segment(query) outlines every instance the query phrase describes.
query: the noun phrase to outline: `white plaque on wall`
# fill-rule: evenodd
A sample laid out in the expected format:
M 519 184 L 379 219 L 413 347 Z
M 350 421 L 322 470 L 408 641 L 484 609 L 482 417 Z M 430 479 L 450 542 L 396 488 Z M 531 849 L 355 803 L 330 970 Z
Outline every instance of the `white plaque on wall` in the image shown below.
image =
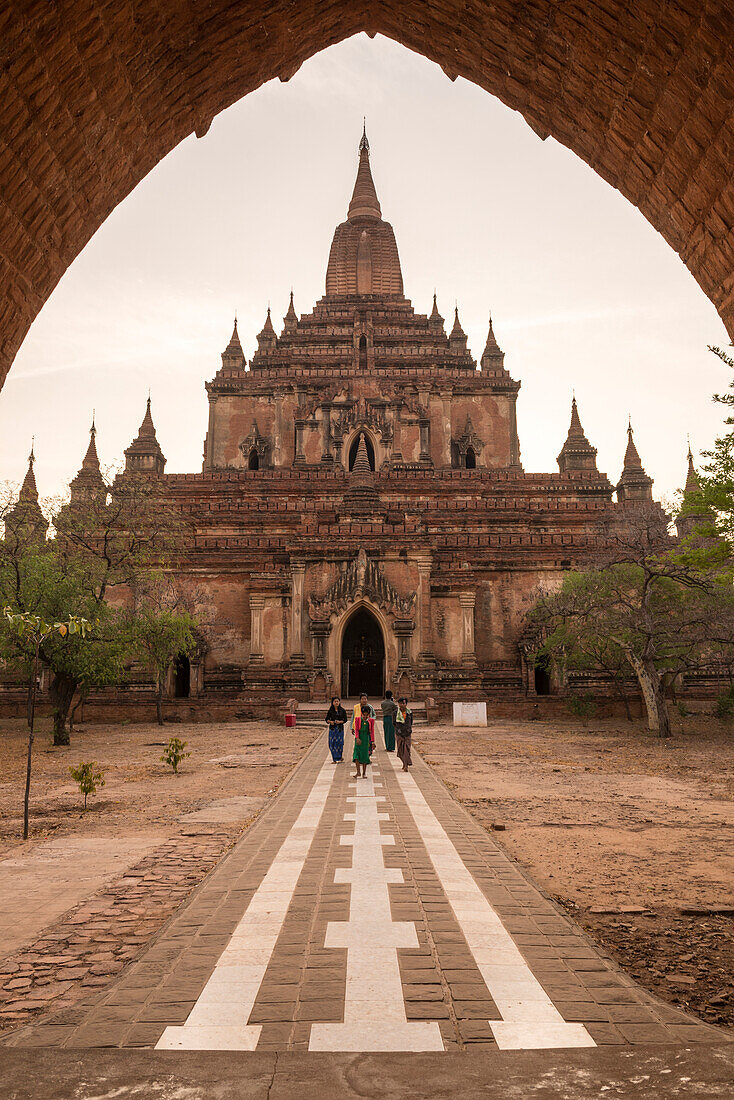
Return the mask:
M 487 726 L 487 721 L 486 702 L 453 702 L 453 722 L 454 726 Z

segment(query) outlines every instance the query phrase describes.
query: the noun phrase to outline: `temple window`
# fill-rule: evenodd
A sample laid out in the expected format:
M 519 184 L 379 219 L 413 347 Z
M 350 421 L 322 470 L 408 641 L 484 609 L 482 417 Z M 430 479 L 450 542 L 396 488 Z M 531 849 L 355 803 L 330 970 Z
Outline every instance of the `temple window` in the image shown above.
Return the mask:
M 367 370 L 367 341 L 365 336 L 361 336 L 359 342 L 359 368 L 362 372 Z
M 467 469 L 476 469 L 476 458 L 474 450 L 470 445 L 467 449 L 465 459 L 465 465 Z
M 257 450 L 254 448 L 252 448 L 249 455 L 248 462 L 248 469 L 253 470 L 259 470 L 259 456 Z

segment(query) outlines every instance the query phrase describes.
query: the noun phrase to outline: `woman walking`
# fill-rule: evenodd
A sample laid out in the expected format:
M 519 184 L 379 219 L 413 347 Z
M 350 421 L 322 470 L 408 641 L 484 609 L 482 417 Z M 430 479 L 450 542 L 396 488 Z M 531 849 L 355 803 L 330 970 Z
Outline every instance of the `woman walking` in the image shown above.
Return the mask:
M 413 721 L 413 712 L 407 708 L 407 699 L 403 696 L 399 701 L 398 710 L 395 721 L 395 728 L 397 744 L 397 755 L 402 763 L 402 770 L 406 773 L 412 764 L 411 753 L 411 744 Z
M 329 747 L 334 763 L 342 762 L 343 758 L 344 732 L 344 724 L 347 720 L 347 714 L 340 701 L 340 697 L 332 697 L 331 704 L 325 718 L 329 732 Z
M 384 698 L 381 703 L 385 748 L 387 752 L 391 752 L 395 751 L 395 729 L 394 720 L 398 710 L 398 707 L 395 701 L 391 690 L 386 690 Z
M 355 704 L 353 718 L 353 731 L 355 739 L 353 757 L 356 769 L 354 778 L 366 777 L 366 768 L 370 761 L 371 744 L 370 729 L 370 718 L 374 720 L 375 712 L 367 700 L 367 695 L 363 693 L 360 698 L 360 702 Z

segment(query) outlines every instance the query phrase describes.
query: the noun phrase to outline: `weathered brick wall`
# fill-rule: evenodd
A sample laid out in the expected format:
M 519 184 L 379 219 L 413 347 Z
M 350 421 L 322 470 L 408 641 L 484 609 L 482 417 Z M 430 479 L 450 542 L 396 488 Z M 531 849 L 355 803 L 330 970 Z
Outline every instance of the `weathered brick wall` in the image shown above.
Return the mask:
M 57 281 L 108 214 L 168 152 L 193 130 L 203 135 L 216 114 L 270 78 L 288 79 L 306 58 L 355 32 L 382 33 L 439 63 L 452 79 L 461 74 L 521 112 L 535 131 L 566 144 L 641 210 L 683 259 L 734 335 L 734 177 L 731 170 L 734 129 L 734 24 L 729 0 L 602 0 L 592 5 L 570 0 L 544 0 L 522 5 L 512 0 L 362 0 L 302 0 L 297 6 L 285 0 L 215 0 L 202 6 L 162 0 L 154 4 L 29 0 L 10 0 L 0 8 L 0 372 L 3 379 L 30 324 Z

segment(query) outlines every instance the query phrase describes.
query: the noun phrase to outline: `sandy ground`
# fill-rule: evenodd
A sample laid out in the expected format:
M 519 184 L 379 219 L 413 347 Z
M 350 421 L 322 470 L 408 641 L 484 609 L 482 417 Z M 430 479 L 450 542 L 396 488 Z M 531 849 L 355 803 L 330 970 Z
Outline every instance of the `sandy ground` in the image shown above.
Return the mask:
M 487 729 L 419 728 L 413 740 L 449 788 L 486 827 L 505 826 L 494 838 L 639 981 L 665 999 L 690 1009 L 710 1021 L 734 1028 L 734 934 L 734 728 L 705 716 L 678 721 L 675 736 L 663 742 L 635 724 L 611 720 L 539 722 L 497 721 Z M 716 909 L 731 909 L 729 915 L 711 913 Z
M 469 730 L 435 727 L 417 731 L 416 744 L 451 789 L 485 825 L 502 824 L 506 829 L 496 837 L 548 892 L 588 907 L 734 905 L 734 732 L 712 720 L 689 719 L 687 732 L 664 742 L 636 727 L 613 721 L 592 722 L 588 729 L 579 723 L 499 722 L 486 729 Z
M 313 740 L 316 730 L 285 730 L 271 722 L 234 722 L 230 724 L 86 726 L 75 731 L 69 748 L 53 748 L 50 727 L 44 722 L 38 730 L 33 752 L 29 841 L 22 842 L 22 814 L 28 732 L 21 721 L 2 721 L 0 731 L 0 925 L 6 930 L 0 942 L 0 957 L 7 956 L 34 939 L 42 929 L 176 833 L 210 822 L 246 823 L 264 806 Z M 89 798 L 87 812 L 83 812 L 83 799 L 68 770 L 70 766 L 95 759 L 104 772 L 105 786 Z M 173 735 L 184 740 L 191 755 L 181 763 L 177 777 L 161 759 L 166 740 Z

